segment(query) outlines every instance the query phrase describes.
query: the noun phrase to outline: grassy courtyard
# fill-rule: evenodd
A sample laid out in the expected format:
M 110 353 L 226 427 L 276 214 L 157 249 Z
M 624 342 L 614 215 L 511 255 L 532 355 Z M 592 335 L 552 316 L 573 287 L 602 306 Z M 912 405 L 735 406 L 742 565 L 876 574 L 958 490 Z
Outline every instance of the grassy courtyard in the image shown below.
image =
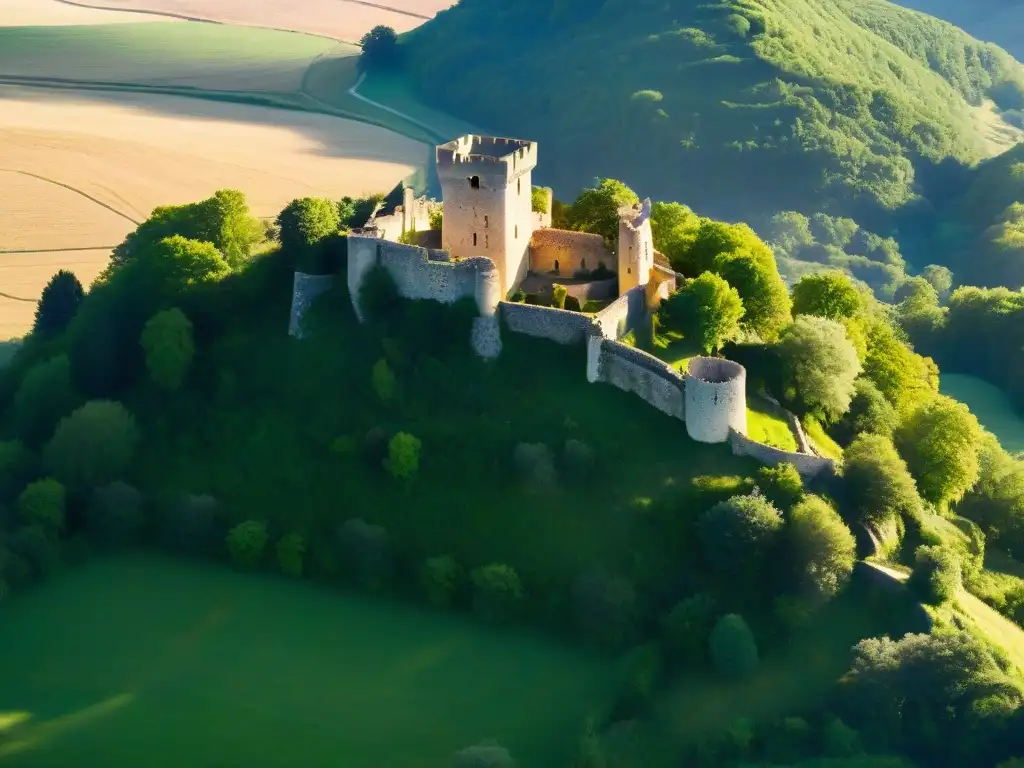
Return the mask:
M 499 741 L 527 766 L 559 765 L 592 704 L 611 690 L 611 666 L 538 637 L 485 629 L 470 620 L 213 566 L 182 563 L 144 554 L 94 562 L 2 606 L 4 629 L 0 645 L 0 766 L 105 766 L 262 765 L 286 743 L 280 764 L 363 768 L 372 764 L 408 768 L 444 765 L 454 751 L 489 737 Z

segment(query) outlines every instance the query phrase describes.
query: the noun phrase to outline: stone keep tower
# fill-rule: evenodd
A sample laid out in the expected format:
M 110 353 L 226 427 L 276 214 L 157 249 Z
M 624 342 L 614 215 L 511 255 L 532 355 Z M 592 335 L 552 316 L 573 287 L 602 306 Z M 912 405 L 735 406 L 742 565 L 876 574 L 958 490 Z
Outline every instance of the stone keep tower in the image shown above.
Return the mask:
M 443 195 L 444 209 L 442 232 L 442 248 L 448 249 L 454 259 L 478 256 L 489 257 L 497 267 L 502 299 L 525 278 L 528 265 L 528 247 L 537 219 L 532 210 L 532 171 L 537 165 L 537 143 L 523 140 L 467 135 L 436 147 L 436 164 Z
M 651 199 L 645 199 L 640 205 L 621 209 L 619 213 L 618 278 L 620 295 L 639 285 L 644 285 L 648 283 L 653 264 L 654 252 L 652 232 L 650 223 L 651 209 Z

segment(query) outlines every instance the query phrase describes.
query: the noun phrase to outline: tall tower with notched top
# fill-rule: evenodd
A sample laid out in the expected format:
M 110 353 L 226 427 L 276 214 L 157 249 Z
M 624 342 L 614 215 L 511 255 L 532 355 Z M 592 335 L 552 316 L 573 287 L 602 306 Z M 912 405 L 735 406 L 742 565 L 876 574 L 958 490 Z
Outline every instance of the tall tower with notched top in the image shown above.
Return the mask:
M 449 250 L 453 259 L 481 256 L 491 258 L 498 270 L 502 299 L 518 285 L 526 275 L 529 264 L 529 243 L 538 219 L 532 211 L 532 172 L 537 164 L 537 144 L 531 141 L 468 135 L 436 147 L 437 170 L 443 193 L 444 211 L 442 230 L 442 248 Z

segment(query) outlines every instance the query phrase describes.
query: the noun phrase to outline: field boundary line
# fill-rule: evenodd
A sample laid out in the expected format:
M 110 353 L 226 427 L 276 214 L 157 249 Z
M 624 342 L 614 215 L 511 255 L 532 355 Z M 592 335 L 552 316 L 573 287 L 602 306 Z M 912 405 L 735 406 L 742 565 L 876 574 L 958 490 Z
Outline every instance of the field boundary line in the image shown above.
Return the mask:
M 126 7 L 115 7 L 91 3 L 87 3 L 76 0 L 57 0 L 57 2 L 71 6 L 89 9 L 159 16 L 193 22 L 217 24 L 227 26 L 252 27 L 252 24 L 236 24 L 171 12 L 141 9 Z M 337 0 L 337 2 L 364 6 L 392 12 L 396 14 L 428 21 L 435 17 L 421 14 L 403 9 L 396 8 L 369 0 Z M 332 36 L 292 29 L 273 27 L 254 27 L 308 35 L 330 39 L 339 39 Z
M 33 178 L 59 186 L 78 194 L 98 205 L 121 217 L 137 226 L 142 223 L 111 206 L 81 190 L 67 184 L 36 174 L 27 171 L 16 169 L 0 168 L 0 172 L 5 172 L 19 174 Z
M 365 103 L 395 115 L 423 129 L 440 141 L 443 141 L 441 133 L 431 126 L 398 110 L 378 102 L 358 93 L 358 89 L 366 79 L 367 74 L 363 71 L 355 83 L 348 90 L 349 95 Z
M 0 298 L 16 301 L 24 302 L 29 303 L 35 303 L 38 299 L 31 299 L 20 297 L 15 296 L 0 292 Z
M 57 253 L 101 250 L 112 250 L 118 246 L 105 246 L 77 247 L 65 248 L 31 249 L 0 250 L 0 255 L 17 255 L 46 253 Z

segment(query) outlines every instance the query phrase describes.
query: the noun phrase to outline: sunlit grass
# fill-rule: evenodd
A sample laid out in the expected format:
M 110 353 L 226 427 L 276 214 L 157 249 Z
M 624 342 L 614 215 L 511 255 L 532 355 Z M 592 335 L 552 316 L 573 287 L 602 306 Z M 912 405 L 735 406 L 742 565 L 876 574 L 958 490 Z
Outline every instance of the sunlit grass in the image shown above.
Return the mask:
M 841 460 L 843 456 L 843 449 L 827 433 L 818 420 L 811 416 L 806 416 L 802 422 L 805 433 L 808 439 L 817 451 L 822 455 L 837 460 Z
M 769 406 L 758 399 L 748 397 L 747 406 L 747 433 L 748 437 L 758 442 L 788 451 L 798 451 L 798 446 L 796 440 L 788 424 L 771 410 Z

